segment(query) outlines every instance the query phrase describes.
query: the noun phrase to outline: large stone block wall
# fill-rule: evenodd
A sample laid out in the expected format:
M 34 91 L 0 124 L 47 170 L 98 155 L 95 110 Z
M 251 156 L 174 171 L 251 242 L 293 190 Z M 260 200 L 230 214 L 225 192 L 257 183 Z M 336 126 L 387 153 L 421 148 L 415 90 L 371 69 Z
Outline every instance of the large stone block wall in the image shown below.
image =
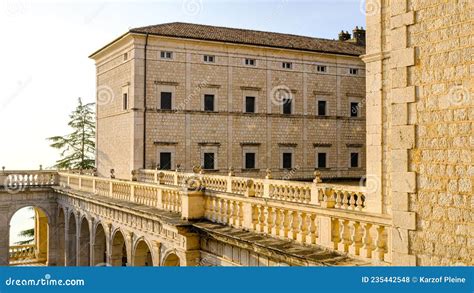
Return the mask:
M 378 186 L 370 197 L 380 202 L 379 210 L 392 214 L 394 227 L 392 234 L 393 265 L 474 265 L 473 194 L 473 154 L 472 150 L 473 134 L 472 124 L 474 119 L 472 44 L 474 27 L 472 21 L 473 1 L 382 0 L 371 2 L 373 10 L 367 14 L 367 55 L 363 57 L 367 67 L 367 89 L 368 103 L 367 130 L 368 176 L 372 176 Z

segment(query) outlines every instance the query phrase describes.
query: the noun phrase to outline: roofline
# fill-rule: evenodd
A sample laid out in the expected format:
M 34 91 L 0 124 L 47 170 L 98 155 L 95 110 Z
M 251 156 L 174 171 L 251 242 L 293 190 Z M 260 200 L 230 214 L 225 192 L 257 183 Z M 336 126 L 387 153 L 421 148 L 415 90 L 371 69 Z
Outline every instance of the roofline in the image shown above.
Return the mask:
M 112 45 L 122 39 L 129 34 L 130 34 L 130 31 L 127 32 L 121 35 L 112 41 L 108 43 L 88 56 L 88 58 L 92 58 L 91 59 L 96 55 L 108 47 Z
M 308 52 L 324 53 L 328 53 L 342 55 L 358 57 L 364 54 L 355 54 L 345 53 L 333 51 L 315 50 L 296 48 L 291 48 L 280 46 L 261 45 L 257 44 L 251 44 L 242 42 L 232 41 L 222 41 L 204 38 L 182 37 L 171 35 L 152 33 L 147 33 L 135 31 L 133 29 L 128 32 L 131 33 L 145 35 L 150 35 L 157 36 L 174 38 L 181 39 L 188 39 L 205 41 L 221 43 L 227 43 L 244 45 L 260 47 L 273 48 L 283 49 L 288 50 L 292 50 Z

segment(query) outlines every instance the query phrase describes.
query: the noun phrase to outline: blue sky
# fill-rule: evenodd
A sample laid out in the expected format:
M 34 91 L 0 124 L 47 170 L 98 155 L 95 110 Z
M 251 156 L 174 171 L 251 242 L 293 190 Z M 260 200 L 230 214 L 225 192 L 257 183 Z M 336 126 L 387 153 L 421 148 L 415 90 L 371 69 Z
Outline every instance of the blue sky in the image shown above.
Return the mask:
M 294 1 L 290 0 L 230 1 L 183 0 L 169 1 L 74 1 L 0 0 L 0 32 L 2 36 L 0 78 L 3 92 L 0 96 L 0 127 L 2 136 L 0 142 L 0 166 L 5 166 L 9 169 L 36 169 L 38 165 L 51 166 L 58 157 L 57 151 L 50 148 L 45 138 L 49 136 L 65 134 L 68 130 L 66 125 L 68 116 L 80 96 L 87 101 L 93 101 L 95 96 L 95 69 L 93 61 L 88 59 L 88 55 L 133 27 L 177 21 L 288 33 L 333 39 L 342 29 L 350 31 L 357 25 L 365 27 L 365 17 L 361 10 L 361 0 L 333 0 Z

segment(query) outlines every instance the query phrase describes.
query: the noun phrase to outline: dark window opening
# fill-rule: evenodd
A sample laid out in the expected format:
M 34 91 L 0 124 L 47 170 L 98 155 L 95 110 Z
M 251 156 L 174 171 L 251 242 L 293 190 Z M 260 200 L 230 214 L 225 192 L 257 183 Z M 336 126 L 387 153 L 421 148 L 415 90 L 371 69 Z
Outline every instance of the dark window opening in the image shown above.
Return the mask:
M 254 153 L 245 153 L 245 169 L 255 169 L 255 160 L 256 154 Z
M 128 95 L 127 93 L 123 93 L 123 110 L 127 110 L 128 108 Z
M 292 167 L 292 153 L 283 153 L 283 168 L 286 169 L 291 169 Z
M 213 153 L 204 153 L 204 169 L 215 169 L 214 161 L 215 157 L 215 154 Z
M 162 109 L 166 109 L 171 110 L 172 108 L 172 93 L 170 92 L 161 92 L 161 96 L 160 107 Z
M 326 153 L 318 153 L 318 158 L 317 156 L 318 162 L 318 163 L 317 167 L 320 168 L 324 168 L 328 167 L 326 165 Z
M 326 103 L 327 105 L 326 101 L 318 101 L 318 115 L 321 116 L 325 116 L 326 114 Z
M 359 154 L 357 153 L 351 153 L 350 162 L 350 166 L 353 168 L 355 168 L 359 167 Z
M 204 98 L 204 111 L 214 111 L 214 95 L 205 95 Z
M 291 98 L 287 98 L 284 100 L 283 107 L 283 114 L 292 114 L 292 100 Z
M 353 117 L 358 117 L 359 115 L 358 116 L 359 108 L 359 103 L 353 102 L 351 102 L 350 105 L 350 116 Z
M 255 113 L 255 97 L 251 96 L 247 96 L 245 100 L 245 112 L 248 113 Z
M 169 152 L 161 152 L 160 155 L 160 169 L 165 170 L 171 170 L 171 153 Z

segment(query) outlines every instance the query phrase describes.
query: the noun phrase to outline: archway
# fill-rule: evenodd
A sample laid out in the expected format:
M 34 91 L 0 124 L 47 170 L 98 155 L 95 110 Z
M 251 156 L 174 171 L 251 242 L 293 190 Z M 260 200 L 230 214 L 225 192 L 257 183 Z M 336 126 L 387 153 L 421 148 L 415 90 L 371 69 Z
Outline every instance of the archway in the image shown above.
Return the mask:
M 79 240 L 79 263 L 78 261 L 79 266 L 90 266 L 90 234 L 89 223 L 87 219 L 83 218 L 81 222 Z
M 32 264 L 30 265 L 39 264 L 37 265 L 47 264 L 49 255 L 48 251 L 49 245 L 49 220 L 47 214 L 40 208 L 32 206 L 28 206 L 18 209 L 12 216 L 9 222 L 10 226 L 9 245 L 9 264 L 11 265 Z
M 111 265 L 114 266 L 127 266 L 128 260 L 127 255 L 127 251 L 125 241 L 125 239 L 123 235 L 120 231 L 117 231 L 113 237 L 112 246 Z
M 105 265 L 107 262 L 106 241 L 105 232 L 103 227 L 102 224 L 98 224 L 96 228 L 94 243 L 94 254 L 93 265 L 97 266 L 98 265 Z
M 180 266 L 180 260 L 178 256 L 174 253 L 170 253 L 165 259 L 163 263 L 163 266 Z
M 58 215 L 58 233 L 57 237 L 58 241 L 58 257 L 59 257 L 58 261 L 58 265 L 60 266 L 64 266 L 66 265 L 65 244 L 65 216 L 63 208 L 59 208 Z
M 67 266 L 76 266 L 77 264 L 76 259 L 77 261 L 77 246 L 76 248 L 77 243 L 76 234 L 77 236 L 76 229 L 76 218 L 73 212 L 69 216 L 68 233 L 67 254 Z
M 137 244 L 135 250 L 133 261 L 133 265 L 136 266 L 153 266 L 153 262 L 151 252 L 149 247 L 147 243 L 142 239 Z

